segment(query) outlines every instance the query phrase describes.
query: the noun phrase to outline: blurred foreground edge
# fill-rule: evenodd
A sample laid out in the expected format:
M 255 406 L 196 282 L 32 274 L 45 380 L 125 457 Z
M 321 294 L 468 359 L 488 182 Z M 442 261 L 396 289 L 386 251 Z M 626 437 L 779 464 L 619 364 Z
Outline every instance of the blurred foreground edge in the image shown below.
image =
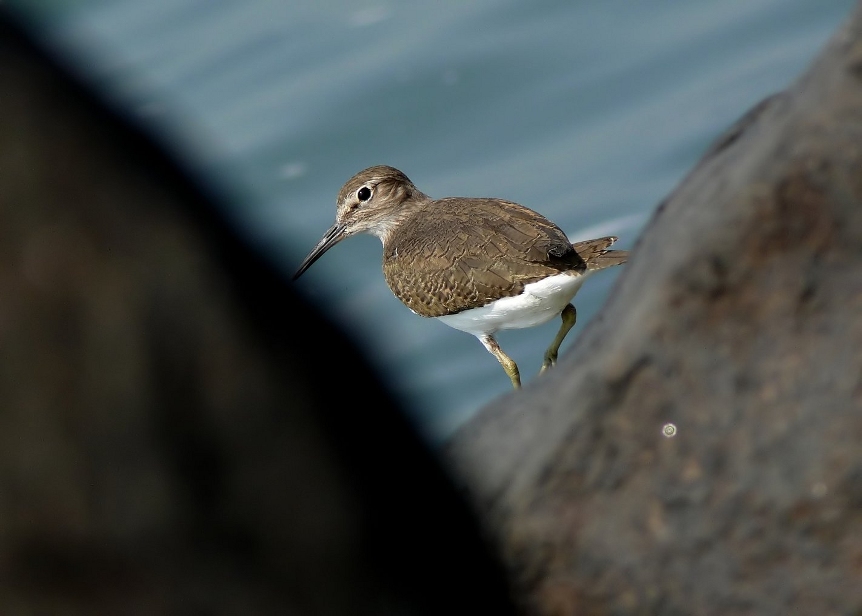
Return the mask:
M 102 104 L 37 47 L 9 15 L 0 10 L 0 614 L 512 614 L 502 571 L 487 553 L 475 522 L 438 466 L 350 343 L 295 296 L 278 271 L 233 233 L 213 201 L 146 135 Z

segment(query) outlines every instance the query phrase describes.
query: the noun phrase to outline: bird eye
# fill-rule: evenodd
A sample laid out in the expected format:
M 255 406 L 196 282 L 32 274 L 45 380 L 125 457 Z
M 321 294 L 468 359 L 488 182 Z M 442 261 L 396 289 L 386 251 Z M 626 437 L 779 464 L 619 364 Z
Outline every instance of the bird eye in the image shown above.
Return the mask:
M 371 198 L 372 192 L 367 186 L 364 186 L 358 190 L 357 195 L 358 199 L 363 202 L 367 201 Z

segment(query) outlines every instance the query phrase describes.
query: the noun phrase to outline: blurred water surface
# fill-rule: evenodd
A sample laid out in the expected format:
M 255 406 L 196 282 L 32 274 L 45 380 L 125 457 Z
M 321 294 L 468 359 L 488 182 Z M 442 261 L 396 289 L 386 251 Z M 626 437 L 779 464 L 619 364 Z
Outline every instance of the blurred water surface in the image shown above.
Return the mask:
M 369 165 L 390 164 L 403 170 L 430 196 L 496 196 L 518 201 L 543 213 L 576 238 L 611 233 L 621 236 L 620 247 L 631 248 L 656 205 L 674 187 L 718 133 L 765 96 L 790 84 L 854 6 L 853 0 L 623 0 L 541 1 L 345 2 L 286 3 L 269 0 L 81 0 L 74 2 L 22 2 L 12 2 L 43 28 L 44 36 L 93 82 L 154 131 L 209 181 L 239 195 L 230 213 L 240 227 L 291 272 L 332 221 L 336 192 L 347 178 Z M 364 236 L 346 241 L 328 253 L 302 279 L 299 289 L 355 337 L 429 436 L 442 439 L 483 404 L 511 388 L 499 365 L 473 337 L 412 314 L 389 293 L 380 271 L 381 250 L 377 239 Z M 537 328 L 500 334 L 501 345 L 518 362 L 527 385 L 533 378 L 558 322 Z M 603 304 L 619 271 L 594 276 L 578 296 L 579 323 L 566 344 L 570 344 Z M 333 348 L 333 363 L 320 369 L 337 385 L 343 366 Z

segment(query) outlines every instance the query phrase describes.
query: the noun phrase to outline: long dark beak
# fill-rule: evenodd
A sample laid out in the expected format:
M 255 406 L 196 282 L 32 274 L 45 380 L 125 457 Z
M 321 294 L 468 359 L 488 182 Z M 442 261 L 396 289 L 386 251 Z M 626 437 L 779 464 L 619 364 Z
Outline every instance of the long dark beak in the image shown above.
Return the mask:
M 293 280 L 298 278 L 317 260 L 328 250 L 340 241 L 346 237 L 345 232 L 345 225 L 336 223 L 326 231 L 326 232 L 319 242 L 305 258 L 294 275 Z

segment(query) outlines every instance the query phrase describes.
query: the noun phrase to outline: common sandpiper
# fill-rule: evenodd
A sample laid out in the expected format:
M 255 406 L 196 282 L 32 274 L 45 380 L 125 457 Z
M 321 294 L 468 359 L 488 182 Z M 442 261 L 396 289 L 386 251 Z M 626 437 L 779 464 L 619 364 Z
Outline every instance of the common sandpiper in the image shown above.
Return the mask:
M 519 204 L 495 198 L 449 197 L 435 200 L 418 190 L 403 172 L 388 166 L 373 166 L 356 174 L 344 184 L 338 195 L 335 222 L 299 266 L 294 278 L 298 278 L 322 255 L 341 240 L 359 233 L 372 233 L 383 242 L 383 275 L 392 292 L 413 312 L 424 317 L 433 317 L 456 329 L 473 334 L 500 363 L 516 389 L 520 387 L 519 367 L 500 347 L 494 336 L 499 330 L 527 328 L 546 323 L 560 314 L 562 324 L 544 356 L 541 372 L 555 365 L 561 343 L 577 321 L 572 299 L 590 273 L 626 262 L 628 251 L 607 250 L 618 238 L 612 236 L 571 243 L 561 229 L 543 216 Z

